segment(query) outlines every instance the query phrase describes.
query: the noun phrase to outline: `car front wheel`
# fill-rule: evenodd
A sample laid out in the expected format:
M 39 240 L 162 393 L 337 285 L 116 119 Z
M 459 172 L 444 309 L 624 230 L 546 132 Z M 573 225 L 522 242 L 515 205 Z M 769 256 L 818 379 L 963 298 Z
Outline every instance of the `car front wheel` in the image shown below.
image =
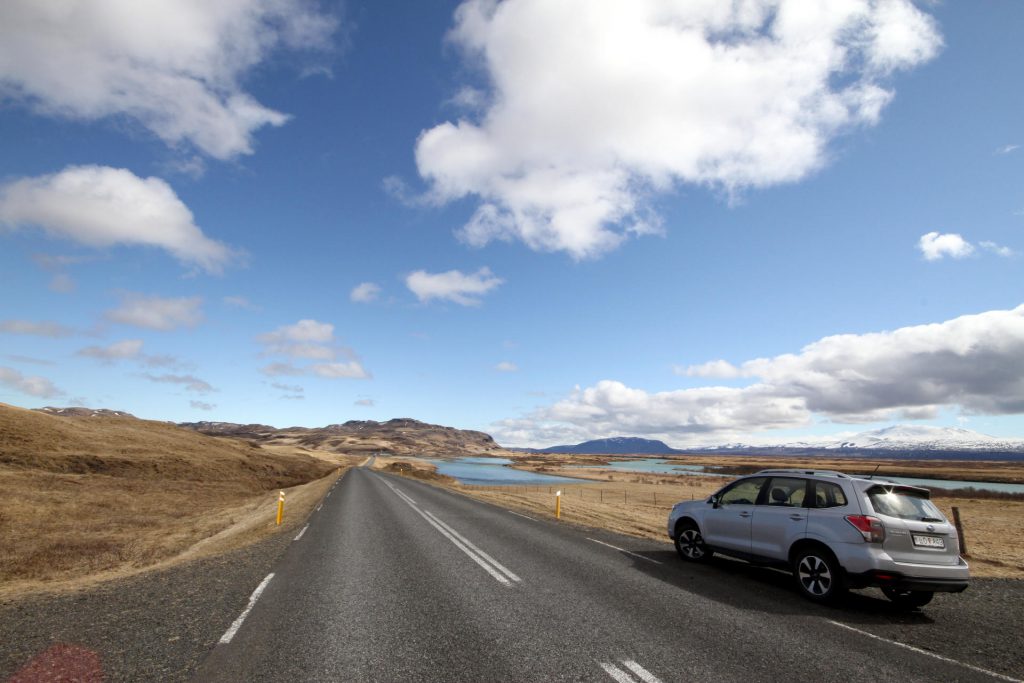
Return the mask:
M 681 525 L 675 539 L 675 544 L 677 551 L 682 559 L 693 562 L 701 562 L 709 560 L 713 553 L 705 544 L 702 536 L 696 525 L 691 522 L 686 522 Z
M 793 571 L 799 590 L 803 596 L 818 603 L 828 603 L 836 601 L 846 592 L 845 580 L 840 566 L 832 554 L 824 549 L 816 548 L 808 548 L 799 552 L 794 559 L 793 566 Z

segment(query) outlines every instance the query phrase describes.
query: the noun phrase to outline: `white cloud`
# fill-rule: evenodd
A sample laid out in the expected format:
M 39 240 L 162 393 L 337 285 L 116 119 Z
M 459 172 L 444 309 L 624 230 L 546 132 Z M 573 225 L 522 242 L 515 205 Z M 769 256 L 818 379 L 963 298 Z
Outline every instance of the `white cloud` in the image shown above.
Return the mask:
M 921 236 L 919 240 L 918 247 L 925 259 L 931 261 L 941 259 L 946 256 L 957 259 L 964 258 L 974 253 L 974 247 L 958 234 L 954 233 L 941 234 L 933 231 Z
M 10 227 L 32 226 L 40 228 L 51 235 L 67 238 L 92 247 L 123 245 L 153 246 L 166 250 L 183 263 L 217 274 L 235 255 L 227 246 L 207 237 L 195 223 L 192 213 L 164 180 L 155 177 L 141 178 L 127 170 L 101 166 L 69 166 L 58 173 L 16 180 L 0 187 L 0 224 Z
M 276 362 L 262 368 L 261 372 L 269 376 L 295 376 L 309 374 L 331 379 L 346 378 L 364 379 L 371 376 L 360 363 L 352 350 L 335 344 L 334 325 L 310 319 L 303 319 L 294 324 L 282 326 L 271 332 L 260 335 L 257 340 L 264 345 L 264 355 L 276 355 L 296 359 L 312 360 L 321 362 L 302 367 L 289 363 Z M 339 356 L 348 356 L 348 362 L 336 362 Z
M 421 270 L 413 272 L 406 277 L 406 285 L 422 303 L 433 299 L 448 300 L 464 306 L 476 306 L 481 303 L 480 297 L 501 284 L 503 280 L 493 275 L 488 268 L 484 267 L 472 274 L 465 274 L 457 270 L 453 270 L 441 273 L 431 273 Z
M 211 411 L 215 409 L 217 405 L 208 403 L 202 401 L 190 400 L 190 406 L 195 409 L 206 411 Z
M 516 372 L 520 369 L 518 367 L 515 363 L 508 361 L 501 361 L 493 368 L 497 371 L 507 373 Z
M 55 322 L 45 321 L 5 320 L 0 322 L 0 333 L 18 334 L 40 336 L 57 338 L 69 336 L 74 333 L 72 329 Z
M 310 366 L 310 370 L 316 375 L 322 377 L 332 379 L 344 378 L 357 379 L 367 379 L 371 376 L 358 361 L 351 361 L 346 363 L 337 362 L 317 364 Z
M 201 297 L 167 298 L 125 292 L 119 307 L 105 313 L 106 318 L 113 322 L 145 328 L 166 331 L 181 327 L 195 327 L 204 319 L 200 309 L 202 302 Z
M 282 391 L 290 393 L 297 394 L 304 393 L 304 388 L 299 385 L 290 385 L 274 382 L 271 386 Z
M 732 378 L 740 376 L 740 370 L 726 361 L 722 360 L 716 360 L 697 365 L 693 365 L 683 368 L 679 366 L 674 367 L 675 374 L 692 377 L 719 378 Z
M 113 343 L 105 347 L 95 346 L 86 347 L 78 351 L 77 355 L 96 359 L 107 362 L 129 359 L 139 359 L 143 346 L 143 340 L 135 339 L 130 339 Z
M 718 443 L 739 439 L 747 440 L 752 431 L 804 427 L 818 416 L 840 423 L 874 422 L 896 419 L 918 419 L 936 415 L 940 409 L 955 409 L 967 414 L 1024 414 L 1024 304 L 1014 309 L 967 315 L 940 323 L 907 327 L 888 332 L 828 336 L 801 349 L 798 353 L 750 360 L 735 368 L 731 375 L 757 380 L 747 387 L 703 387 L 653 393 L 607 380 L 585 389 L 576 389 L 569 397 L 522 418 L 498 423 L 493 431 L 503 444 L 543 443 L 542 436 L 594 438 L 623 434 L 644 435 L 676 442 Z M 692 368 L 715 367 L 712 363 Z
M 373 399 L 365 398 L 363 399 L 359 399 L 354 402 L 354 406 L 365 407 L 375 407 L 375 402 Z
M 1008 258 L 1016 255 L 1016 252 L 1012 249 L 1008 247 L 1000 245 L 990 241 L 981 241 L 980 246 L 984 249 L 1002 257 Z
M 996 154 L 1006 155 L 1013 152 L 1020 148 L 1020 145 L 1014 144 L 1009 144 L 996 149 Z
M 160 375 L 144 374 L 143 377 L 153 382 L 158 383 L 180 384 L 184 386 L 186 390 L 204 394 L 209 392 L 216 391 L 209 383 L 197 377 L 190 375 L 180 375 L 168 374 Z
M 26 376 L 11 368 L 0 366 L 0 385 L 17 392 L 40 398 L 52 398 L 64 395 L 63 391 L 59 389 L 48 379 L 38 376 Z
M 893 93 L 888 84 L 893 71 L 912 68 L 934 57 L 942 43 L 934 20 L 905 0 L 852 0 L 813 4 L 802 0 L 748 0 L 741 2 L 667 2 L 660 0 L 597 3 L 592 0 L 465 0 L 457 10 L 449 40 L 463 50 L 467 62 L 482 67 L 489 91 L 458 100 L 483 107 L 481 113 L 423 130 L 416 144 L 416 165 L 435 203 L 475 196 L 479 207 L 459 235 L 472 245 L 517 238 L 535 250 L 564 251 L 577 259 L 599 256 L 632 235 L 660 232 L 659 220 L 651 213 L 651 196 L 687 182 L 729 192 L 798 181 L 827 163 L 829 142 L 844 130 L 876 123 Z
M 240 86 L 246 75 L 279 48 L 302 50 L 327 48 L 338 20 L 317 11 L 314 4 L 300 0 L 237 0 L 229 3 L 203 0 L 148 0 L 144 3 L 97 0 L 86 2 L 38 2 L 34 0 L 7 0 L 0 4 L 0 98 L 20 100 L 40 114 L 87 121 L 117 116 L 136 121 L 171 147 L 191 146 L 219 160 L 253 152 L 253 132 L 266 125 L 282 126 L 289 117 L 258 102 Z
M 369 303 L 376 300 L 380 293 L 381 289 L 377 284 L 370 282 L 363 282 L 352 289 L 350 295 L 350 300 L 354 302 L 363 303 Z
M 254 304 L 245 297 L 239 296 L 225 296 L 222 300 L 225 305 L 250 311 L 261 311 L 260 307 Z

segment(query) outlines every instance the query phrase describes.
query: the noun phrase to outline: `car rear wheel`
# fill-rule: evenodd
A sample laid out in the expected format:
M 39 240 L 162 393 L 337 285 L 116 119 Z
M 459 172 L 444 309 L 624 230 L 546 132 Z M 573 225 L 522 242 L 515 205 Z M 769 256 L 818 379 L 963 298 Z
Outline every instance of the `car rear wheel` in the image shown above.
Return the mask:
M 812 547 L 800 551 L 793 560 L 793 572 L 800 593 L 805 597 L 813 601 L 821 603 L 829 603 L 838 600 L 846 591 L 845 579 L 842 569 L 832 554 L 824 549 Z
M 691 522 L 684 522 L 680 527 L 675 539 L 675 545 L 678 553 L 683 560 L 694 562 L 704 562 L 711 558 L 713 552 L 705 544 L 702 536 L 696 525 Z
M 890 587 L 882 587 L 882 591 L 888 599 L 898 606 L 908 608 L 917 608 L 928 604 L 932 599 L 935 594 L 931 591 L 902 590 Z

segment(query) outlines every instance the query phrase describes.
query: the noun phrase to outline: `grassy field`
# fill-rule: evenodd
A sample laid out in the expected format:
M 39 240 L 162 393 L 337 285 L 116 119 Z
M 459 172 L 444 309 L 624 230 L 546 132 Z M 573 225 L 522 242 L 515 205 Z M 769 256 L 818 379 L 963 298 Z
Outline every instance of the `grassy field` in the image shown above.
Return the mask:
M 402 459 L 419 478 L 501 506 L 548 518 L 554 518 L 556 488 L 563 490 L 561 517 L 564 521 L 669 543 L 665 526 L 671 506 L 678 501 L 706 498 L 729 480 L 697 476 L 644 474 L 603 469 L 581 471 L 565 468 L 565 463 L 580 464 L 576 456 L 546 456 L 541 463 L 532 458 L 524 468 L 557 475 L 586 477 L 588 481 L 566 486 L 464 486 L 445 477 L 431 477 L 429 473 L 433 466 L 426 462 Z M 960 509 L 973 577 L 1024 578 L 1024 547 L 1017 540 L 1024 517 L 1024 501 L 992 499 L 976 496 L 934 496 L 934 501 L 951 520 L 951 508 L 956 505 Z M 792 463 L 756 459 L 758 468 L 796 466 Z M 852 472 L 864 470 L 865 463 L 847 461 L 840 464 Z M 910 467 L 905 476 L 926 476 L 930 473 Z M 395 460 L 378 459 L 377 467 L 393 467 Z M 1019 476 L 1007 467 L 1007 477 Z
M 73 418 L 48 415 L 0 404 L 0 598 L 40 590 L 70 589 L 238 547 L 280 530 L 275 523 L 277 491 L 286 491 L 286 531 L 305 517 L 337 476 L 358 459 L 285 447 L 274 449 L 255 447 L 239 440 L 210 437 L 164 423 L 113 417 Z

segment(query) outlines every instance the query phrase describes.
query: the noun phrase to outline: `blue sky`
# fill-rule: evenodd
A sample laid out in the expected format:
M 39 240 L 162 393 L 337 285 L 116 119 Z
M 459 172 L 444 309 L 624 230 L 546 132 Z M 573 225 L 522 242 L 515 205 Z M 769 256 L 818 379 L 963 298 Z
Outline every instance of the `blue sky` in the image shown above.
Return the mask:
M 769 441 L 852 432 L 897 423 L 965 427 L 1001 437 L 1024 437 L 1024 101 L 1021 3 L 835 3 L 770 2 L 669 4 L 523 0 L 409 3 L 155 2 L 129 9 L 99 0 L 54 8 L 19 0 L 0 8 L 0 265 L 5 285 L 0 314 L 0 401 L 23 406 L 83 404 L 172 421 L 215 420 L 313 426 L 353 419 L 405 417 L 490 432 L 507 445 L 546 445 L 621 434 L 661 438 L 674 445 Z

